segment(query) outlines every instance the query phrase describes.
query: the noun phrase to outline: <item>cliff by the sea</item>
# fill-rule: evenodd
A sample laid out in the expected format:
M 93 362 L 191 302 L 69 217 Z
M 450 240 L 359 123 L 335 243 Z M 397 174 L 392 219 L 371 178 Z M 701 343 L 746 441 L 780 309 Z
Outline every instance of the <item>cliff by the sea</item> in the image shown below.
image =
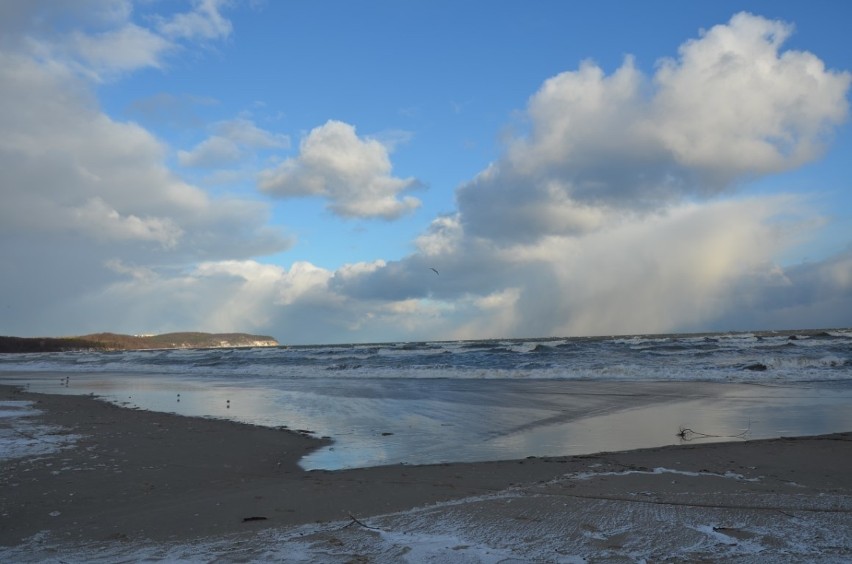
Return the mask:
M 273 337 L 240 333 L 226 333 L 178 332 L 158 335 L 128 335 L 112 333 L 99 333 L 73 337 L 51 338 L 0 337 L 0 353 L 53 352 L 80 350 L 136 350 L 159 349 L 254 347 L 263 347 L 278 346 L 279 344 Z

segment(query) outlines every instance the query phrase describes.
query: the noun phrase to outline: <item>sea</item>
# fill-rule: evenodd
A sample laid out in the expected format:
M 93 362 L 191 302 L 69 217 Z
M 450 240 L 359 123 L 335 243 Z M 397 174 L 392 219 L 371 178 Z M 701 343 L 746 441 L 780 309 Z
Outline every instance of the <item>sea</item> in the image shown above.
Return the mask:
M 129 408 L 224 419 L 290 430 L 331 440 L 300 462 L 305 469 L 336 469 L 394 464 L 429 464 L 593 453 L 703 441 L 728 441 L 820 434 L 852 430 L 852 329 L 563 338 L 504 339 L 208 349 L 95 352 L 89 351 L 0 355 L 0 383 L 21 386 L 33 392 L 90 395 Z

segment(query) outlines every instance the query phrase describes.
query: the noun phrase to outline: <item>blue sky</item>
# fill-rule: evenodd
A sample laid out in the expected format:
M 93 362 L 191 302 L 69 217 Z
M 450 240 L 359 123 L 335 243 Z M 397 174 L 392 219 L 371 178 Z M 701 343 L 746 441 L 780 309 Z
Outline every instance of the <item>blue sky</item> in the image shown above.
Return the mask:
M 852 238 L 848 106 L 852 52 L 844 26 L 852 9 L 839 2 L 521 2 L 367 1 L 363 2 L 90 0 L 69 4 L 16 0 L 0 6 L 2 81 L 0 162 L 3 166 L 0 259 L 10 272 L 0 283 L 6 301 L 0 334 L 59 335 L 109 330 L 133 333 L 193 330 L 261 332 L 294 343 L 846 326 L 852 321 Z

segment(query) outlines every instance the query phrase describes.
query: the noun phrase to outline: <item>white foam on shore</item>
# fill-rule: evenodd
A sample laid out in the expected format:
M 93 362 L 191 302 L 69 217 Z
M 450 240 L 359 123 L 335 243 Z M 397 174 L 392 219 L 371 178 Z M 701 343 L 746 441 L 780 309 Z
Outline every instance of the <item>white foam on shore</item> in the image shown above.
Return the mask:
M 39 414 L 40 411 L 33 409 L 31 401 L 16 400 L 11 400 L 7 401 L 0 401 L 0 419 L 5 419 L 31 416 Z
M 736 556 L 740 556 L 748 554 L 752 554 L 756 555 L 762 552 L 764 549 L 763 545 L 750 539 L 741 539 L 733 535 L 741 530 L 733 527 L 727 527 L 716 525 L 698 525 L 689 527 L 697 531 L 706 535 L 709 541 L 714 543 L 717 546 L 736 547 Z
M 759 501 L 774 506 L 789 505 L 789 496 L 770 494 L 736 496 L 736 504 L 698 507 L 604 499 L 571 500 L 559 495 L 528 494 L 521 488 L 360 520 L 364 527 L 352 520 L 264 530 L 187 543 L 115 542 L 73 546 L 41 533 L 19 547 L 0 549 L 0 560 L 20 562 L 113 562 L 118 561 L 226 563 L 271 561 L 333 563 L 361 560 L 373 562 L 493 563 L 548 562 L 571 564 L 593 561 L 688 561 L 725 559 L 748 563 L 775 561 L 847 562 L 852 550 L 852 515 L 847 511 L 838 511 L 835 506 L 849 507 L 850 500 L 837 499 L 829 505 L 836 509 L 772 511 L 756 507 L 752 512 L 740 506 Z
M 59 427 L 42 425 L 34 423 L 31 418 L 42 413 L 38 410 L 33 408 L 33 401 L 0 401 L 0 461 L 26 457 L 47 455 L 72 446 L 80 436 L 66 433 Z
M 569 474 L 565 476 L 570 479 L 581 480 L 588 480 L 596 477 L 605 476 L 623 476 L 635 474 L 647 475 L 673 474 L 694 477 L 712 477 L 739 480 L 740 481 L 757 482 L 761 481 L 759 477 L 751 478 L 747 478 L 741 474 L 727 471 L 723 474 L 708 472 L 697 472 L 677 470 L 662 467 L 658 467 L 651 470 L 632 470 L 605 472 L 582 472 Z

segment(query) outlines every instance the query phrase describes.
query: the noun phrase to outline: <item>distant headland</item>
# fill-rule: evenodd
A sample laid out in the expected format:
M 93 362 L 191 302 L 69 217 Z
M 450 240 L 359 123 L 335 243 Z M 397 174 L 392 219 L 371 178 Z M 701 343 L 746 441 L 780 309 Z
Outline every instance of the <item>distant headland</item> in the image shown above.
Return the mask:
M 55 338 L 33 338 L 0 336 L 0 353 L 55 352 L 82 350 L 138 350 L 161 349 L 216 348 L 252 347 L 272 347 L 280 345 L 273 337 L 240 333 L 177 332 L 158 335 L 128 335 L 112 333 L 98 333 L 80 336 Z

